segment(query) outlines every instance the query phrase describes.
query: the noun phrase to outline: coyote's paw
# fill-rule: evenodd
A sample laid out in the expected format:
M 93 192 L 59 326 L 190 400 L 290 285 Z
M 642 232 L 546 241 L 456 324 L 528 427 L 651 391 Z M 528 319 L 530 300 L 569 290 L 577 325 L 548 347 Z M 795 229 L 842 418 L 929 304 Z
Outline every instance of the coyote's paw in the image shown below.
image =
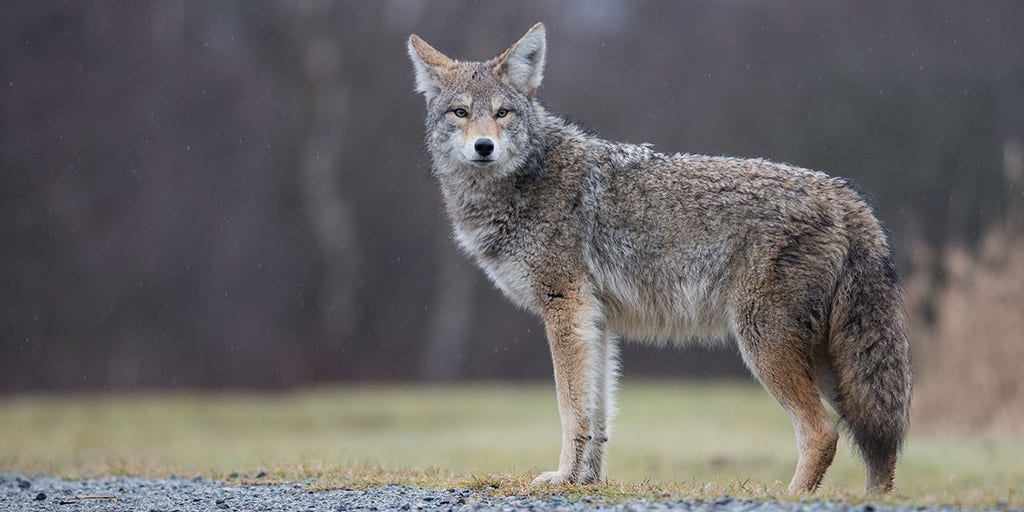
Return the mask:
M 573 483 L 568 474 L 557 471 L 550 471 L 548 472 L 544 472 L 533 480 L 531 483 L 531 487 L 560 486 Z

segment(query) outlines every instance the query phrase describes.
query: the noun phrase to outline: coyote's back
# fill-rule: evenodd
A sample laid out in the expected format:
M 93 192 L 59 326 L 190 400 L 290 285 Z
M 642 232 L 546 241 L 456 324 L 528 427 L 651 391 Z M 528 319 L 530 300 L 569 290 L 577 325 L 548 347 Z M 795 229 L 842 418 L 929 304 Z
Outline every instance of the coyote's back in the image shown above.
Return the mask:
M 603 141 L 548 112 L 533 98 L 542 78 L 546 44 L 543 26 L 537 25 L 506 52 L 487 62 L 454 62 L 413 35 L 408 43 L 419 89 L 427 98 L 427 145 L 458 244 L 513 301 L 543 318 L 552 354 L 564 438 L 558 470 L 540 475 L 536 484 L 591 482 L 601 478 L 617 367 L 617 336 L 662 342 L 735 339 L 747 366 L 790 415 L 796 430 L 800 456 L 791 491 L 816 489 L 833 458 L 838 435 L 820 400 L 825 396 L 846 423 L 867 464 L 869 489 L 890 490 L 897 456 L 906 431 L 910 396 L 909 345 L 905 334 L 901 294 L 886 236 L 865 200 L 845 181 L 816 172 L 761 160 L 658 153 L 648 146 Z

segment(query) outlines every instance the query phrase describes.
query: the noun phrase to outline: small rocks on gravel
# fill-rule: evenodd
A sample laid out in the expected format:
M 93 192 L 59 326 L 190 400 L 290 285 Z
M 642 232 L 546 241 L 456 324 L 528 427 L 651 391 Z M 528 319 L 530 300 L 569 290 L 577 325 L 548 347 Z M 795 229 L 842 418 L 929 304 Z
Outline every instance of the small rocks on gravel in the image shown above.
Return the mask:
M 711 500 L 650 501 L 639 499 L 605 505 L 599 497 L 572 500 L 562 496 L 536 497 L 494 497 L 485 492 L 462 489 L 424 489 L 391 484 L 383 487 L 361 491 L 343 490 L 308 492 L 305 483 L 296 483 L 252 486 L 197 477 L 189 479 L 180 478 L 150 479 L 117 477 L 77 481 L 40 477 L 30 481 L 18 475 L 0 473 L 0 511 L 106 512 L 111 511 L 193 512 L 226 510 L 247 511 L 302 511 L 325 512 L 358 511 L 373 512 L 396 511 L 431 512 L 502 512 L 539 511 L 576 512 L 590 511 L 613 512 L 921 512 L 918 506 L 904 509 L 882 506 L 813 502 L 789 503 L 740 499 L 727 496 Z M 939 512 L 951 512 L 958 509 L 946 507 L 932 510 Z

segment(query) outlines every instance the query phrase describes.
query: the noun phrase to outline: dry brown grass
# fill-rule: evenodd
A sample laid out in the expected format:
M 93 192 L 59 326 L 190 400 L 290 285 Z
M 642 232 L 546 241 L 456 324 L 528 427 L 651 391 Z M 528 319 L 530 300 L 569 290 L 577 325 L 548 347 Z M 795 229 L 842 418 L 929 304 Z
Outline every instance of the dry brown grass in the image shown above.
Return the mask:
M 999 227 L 988 233 L 975 251 L 960 247 L 945 251 L 940 266 L 945 274 L 941 284 L 922 272 L 908 279 L 908 303 L 910 311 L 920 313 L 922 303 L 927 299 L 932 300 L 934 322 L 929 326 L 914 317 L 914 337 L 917 378 L 914 412 L 915 423 L 940 431 L 974 432 L 985 431 L 1024 433 L 1024 240 L 1007 227 Z

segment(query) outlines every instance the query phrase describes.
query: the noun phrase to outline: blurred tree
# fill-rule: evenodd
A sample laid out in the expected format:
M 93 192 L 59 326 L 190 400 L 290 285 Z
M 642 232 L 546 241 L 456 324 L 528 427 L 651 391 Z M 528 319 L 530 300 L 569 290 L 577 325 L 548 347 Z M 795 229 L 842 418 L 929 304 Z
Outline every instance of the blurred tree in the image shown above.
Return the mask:
M 493 57 L 538 19 L 549 24 L 549 67 L 540 96 L 553 110 L 571 115 L 611 139 L 655 143 L 660 149 L 773 158 L 853 178 L 875 200 L 908 270 L 912 249 L 976 243 L 992 224 L 1011 215 L 1021 186 L 1002 166 L 1024 139 L 1023 3 L 1009 1 L 809 4 L 796 2 L 732 3 L 640 1 L 509 2 L 322 1 L 136 2 L 124 4 L 60 1 L 13 1 L 0 8 L 0 174 L 0 390 L 161 386 L 276 386 L 332 380 L 527 378 L 550 374 L 548 354 L 537 321 L 514 309 L 453 246 L 422 147 L 422 99 L 413 93 L 404 40 L 414 31 L 451 56 L 472 60 Z M 674 354 L 627 347 L 626 373 L 712 375 L 743 371 L 737 357 L 699 350 Z M 943 258 L 923 259 L 924 272 L 941 281 Z

